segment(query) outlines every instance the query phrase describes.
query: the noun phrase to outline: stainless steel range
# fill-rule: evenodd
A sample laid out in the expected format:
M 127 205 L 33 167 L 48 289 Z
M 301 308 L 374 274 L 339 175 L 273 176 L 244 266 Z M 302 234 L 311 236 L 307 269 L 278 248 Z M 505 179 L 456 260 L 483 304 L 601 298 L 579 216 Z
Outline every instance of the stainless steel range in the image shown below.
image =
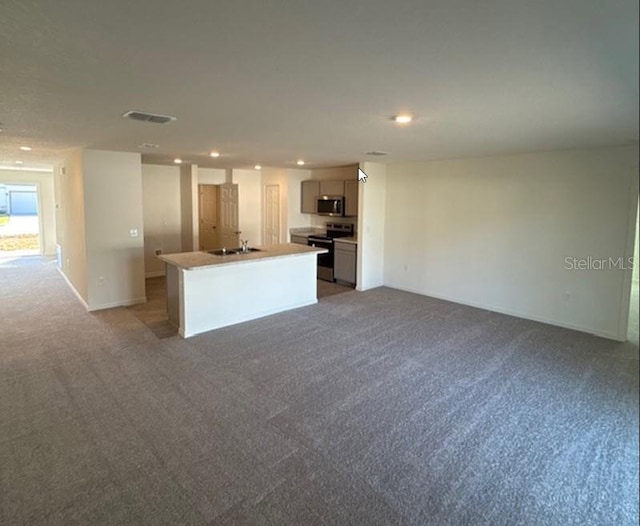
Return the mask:
M 353 236 L 354 230 L 353 224 L 333 223 L 326 223 L 326 235 L 313 235 L 308 237 L 308 245 L 327 249 L 328 253 L 318 255 L 317 278 L 332 282 L 334 281 L 334 246 L 333 239 L 343 237 L 348 237 Z

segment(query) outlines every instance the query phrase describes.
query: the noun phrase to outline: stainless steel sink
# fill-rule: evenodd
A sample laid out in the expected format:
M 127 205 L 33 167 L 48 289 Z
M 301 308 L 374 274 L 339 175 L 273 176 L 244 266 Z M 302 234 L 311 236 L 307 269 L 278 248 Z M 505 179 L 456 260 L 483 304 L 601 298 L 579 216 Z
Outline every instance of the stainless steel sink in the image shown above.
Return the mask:
M 220 249 L 208 251 L 208 253 L 219 256 L 236 255 L 241 255 L 256 252 L 262 251 L 261 249 L 253 248 L 249 248 L 244 253 L 240 247 L 235 248 L 227 249 L 226 250 Z
M 253 252 L 257 252 L 262 251 L 261 249 L 253 248 L 252 247 L 248 247 L 246 251 L 247 252 L 243 252 L 242 248 L 237 248 L 231 249 L 237 254 L 244 254 Z

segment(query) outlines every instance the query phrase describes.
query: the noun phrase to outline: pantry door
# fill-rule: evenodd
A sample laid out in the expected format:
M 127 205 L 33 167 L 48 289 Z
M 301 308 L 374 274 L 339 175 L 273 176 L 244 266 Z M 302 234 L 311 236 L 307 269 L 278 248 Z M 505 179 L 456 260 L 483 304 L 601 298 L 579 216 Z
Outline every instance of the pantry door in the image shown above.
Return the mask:
M 200 184 L 198 185 L 199 201 L 199 246 L 200 250 L 212 250 L 219 247 L 218 210 L 218 185 Z
M 237 248 L 240 244 L 239 237 L 241 233 L 239 227 L 238 184 L 226 183 L 220 186 L 220 218 L 221 244 L 223 248 Z
M 266 185 L 264 195 L 264 235 L 263 237 L 265 245 L 280 244 L 280 189 L 279 185 Z

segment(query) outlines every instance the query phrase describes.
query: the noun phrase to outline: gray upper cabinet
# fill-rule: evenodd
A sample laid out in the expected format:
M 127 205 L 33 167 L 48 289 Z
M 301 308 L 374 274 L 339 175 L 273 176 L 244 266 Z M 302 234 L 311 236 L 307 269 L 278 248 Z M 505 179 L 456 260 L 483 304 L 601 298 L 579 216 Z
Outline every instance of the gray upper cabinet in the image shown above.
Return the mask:
M 319 181 L 310 180 L 301 182 L 301 213 L 307 213 L 314 214 L 318 211 L 316 209 L 317 203 L 317 196 L 320 195 L 320 186 Z
M 312 180 L 302 181 L 301 186 L 301 213 L 317 214 L 317 197 L 322 195 L 337 196 L 344 196 L 345 200 L 345 211 L 344 215 L 347 217 L 357 217 L 358 213 L 358 179 L 343 180 L 333 179 L 325 180 Z
M 345 189 L 343 180 L 320 180 L 320 195 L 343 196 Z
M 354 217 L 358 215 L 358 180 L 345 180 L 344 183 L 345 211 L 345 216 L 350 217 Z

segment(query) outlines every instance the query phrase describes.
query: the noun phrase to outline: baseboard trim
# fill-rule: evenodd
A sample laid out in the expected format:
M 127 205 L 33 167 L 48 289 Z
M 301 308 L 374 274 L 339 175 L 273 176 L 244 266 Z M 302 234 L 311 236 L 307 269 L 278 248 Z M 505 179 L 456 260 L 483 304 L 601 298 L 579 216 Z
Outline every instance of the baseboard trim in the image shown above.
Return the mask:
M 145 273 L 145 278 L 163 277 L 167 274 L 166 273 L 163 269 L 162 271 L 157 271 L 149 272 Z
M 92 306 L 87 309 L 90 312 L 107 309 L 121 307 L 125 307 L 132 306 L 138 304 L 144 303 L 148 300 L 145 295 L 144 297 L 136 298 L 135 299 L 119 301 L 101 304 L 96 306 Z
M 57 270 L 66 282 L 68 286 L 69 286 L 71 290 L 86 310 L 89 310 L 89 307 L 87 303 L 84 299 L 80 294 L 72 283 L 62 270 L 58 267 L 56 267 Z
M 461 300 L 443 295 L 435 294 L 406 287 L 398 286 L 390 283 L 385 285 L 387 287 L 400 290 L 455 303 L 515 317 L 573 330 L 616 341 L 621 342 L 627 341 L 624 339 L 620 339 L 617 334 L 606 331 L 600 331 L 595 329 L 567 323 L 560 322 L 542 317 L 530 315 L 514 311 Z

